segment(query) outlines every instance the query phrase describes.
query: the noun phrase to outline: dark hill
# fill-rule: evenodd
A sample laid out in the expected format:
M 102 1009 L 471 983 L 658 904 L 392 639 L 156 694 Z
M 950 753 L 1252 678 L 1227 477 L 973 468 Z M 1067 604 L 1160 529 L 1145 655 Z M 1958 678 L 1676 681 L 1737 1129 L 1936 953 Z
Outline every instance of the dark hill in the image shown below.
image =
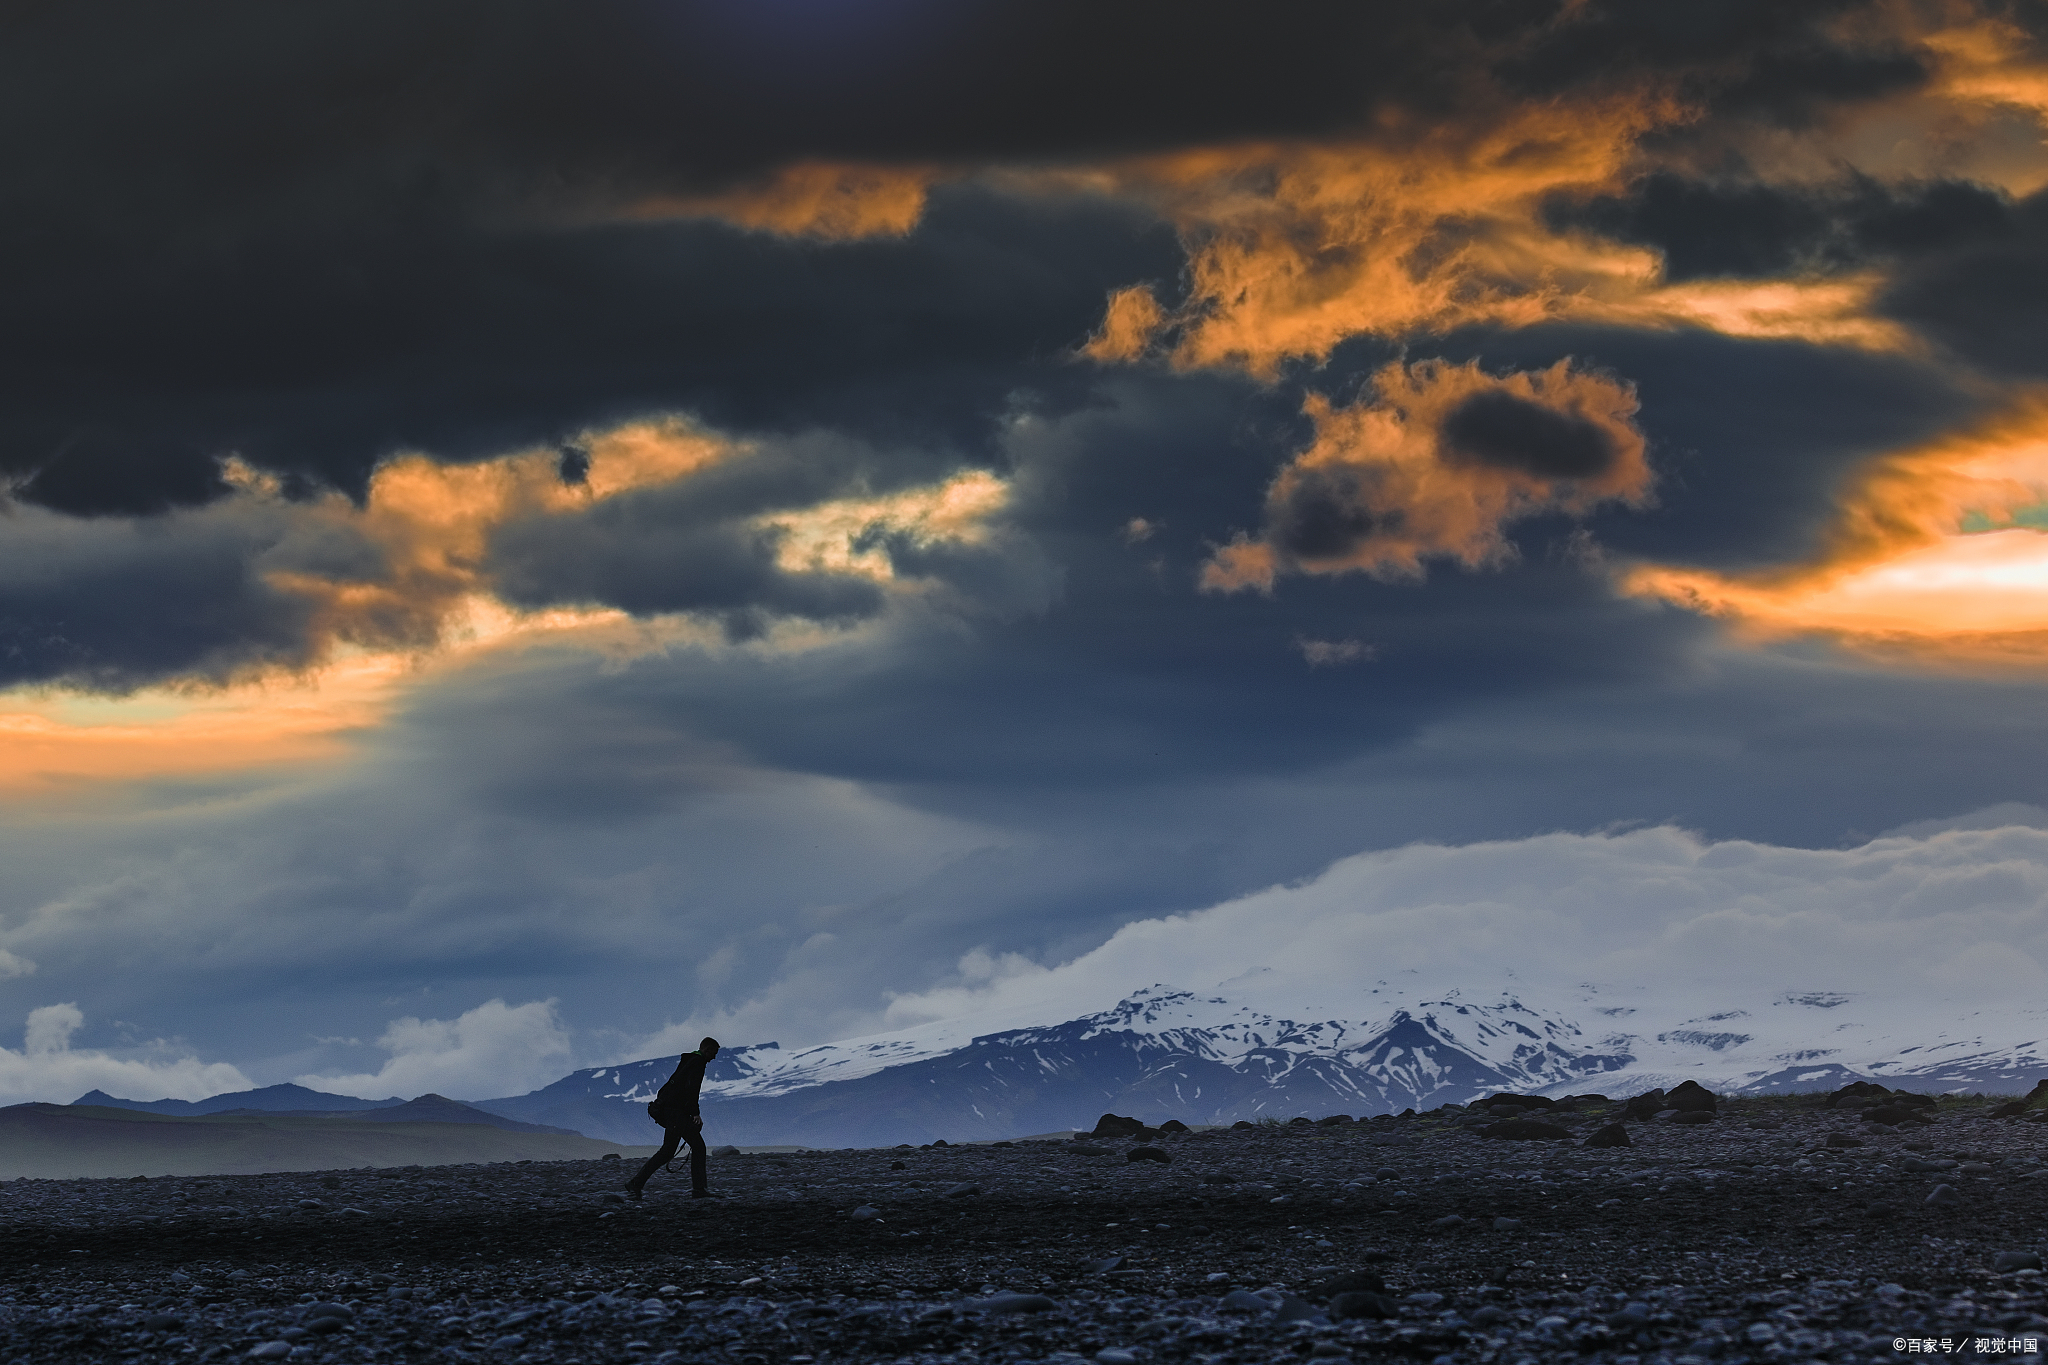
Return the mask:
M 153 1114 L 187 1116 L 213 1114 L 234 1111 L 284 1112 L 313 1111 L 328 1113 L 380 1109 L 407 1103 L 397 1096 L 382 1100 L 369 1100 L 315 1091 L 295 1084 L 285 1083 L 257 1089 L 220 1094 L 198 1101 L 175 1100 L 139 1101 L 113 1097 L 96 1089 L 78 1098 L 73 1105 L 118 1108 Z
M 165 1116 L 118 1108 L 24 1104 L 0 1109 L 0 1178 L 67 1178 L 227 1174 L 518 1161 L 594 1160 L 622 1149 L 615 1144 L 551 1132 L 516 1132 L 479 1122 L 384 1122 L 357 1114 L 339 1118 L 283 1113 L 243 1115 Z
M 350 1111 L 292 1111 L 294 1117 L 384 1123 L 417 1122 L 481 1124 L 512 1132 L 584 1136 L 572 1129 L 523 1122 L 496 1114 L 435 1094 L 430 1093 L 389 1107 Z M 219 1111 L 222 1117 L 262 1115 L 270 1111 L 249 1108 Z

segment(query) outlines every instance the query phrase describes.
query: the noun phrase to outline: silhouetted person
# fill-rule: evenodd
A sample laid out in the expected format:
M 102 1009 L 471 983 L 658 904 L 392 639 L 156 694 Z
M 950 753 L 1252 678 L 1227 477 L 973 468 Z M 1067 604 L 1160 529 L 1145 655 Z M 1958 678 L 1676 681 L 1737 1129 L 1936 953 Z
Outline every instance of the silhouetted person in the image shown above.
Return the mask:
M 682 1141 L 689 1143 L 693 1198 L 708 1197 L 706 1147 L 701 1131 L 700 1092 L 707 1065 L 719 1054 L 720 1044 L 713 1038 L 705 1037 L 695 1052 L 683 1054 L 676 1069 L 648 1107 L 649 1115 L 662 1125 L 666 1138 L 661 1148 L 625 1186 L 630 1198 L 640 1199 L 647 1180 L 674 1158 Z

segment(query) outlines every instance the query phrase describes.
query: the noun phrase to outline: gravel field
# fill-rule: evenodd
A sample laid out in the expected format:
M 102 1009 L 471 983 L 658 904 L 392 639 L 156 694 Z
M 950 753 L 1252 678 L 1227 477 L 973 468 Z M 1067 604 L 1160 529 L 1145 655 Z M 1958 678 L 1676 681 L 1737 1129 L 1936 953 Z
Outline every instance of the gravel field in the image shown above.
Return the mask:
M 1725 1103 L 1712 1123 L 1629 1122 L 1632 1147 L 1584 1146 L 1619 1106 L 1538 1115 L 1572 1130 L 1568 1140 L 1495 1140 L 1472 1130 L 1490 1117 L 1447 1108 L 1424 1116 L 1120 1139 L 715 1157 L 712 1199 L 691 1201 L 682 1169 L 657 1177 L 638 1205 L 618 1197 L 630 1162 L 593 1161 L 148 1180 L 13 1180 L 1 1196 L 0 1362 L 255 1359 L 554 1362 L 645 1361 L 1273 1361 L 1401 1356 L 1437 1361 L 1894 1360 L 1910 1354 L 2038 1354 L 2048 1315 L 2038 1253 L 2048 1241 L 2048 1124 L 1987 1118 L 1988 1103 L 1945 1102 L 1932 1124 L 1882 1128 L 1808 1099 Z M 1129 1158 L 1139 1144 L 1168 1159 Z

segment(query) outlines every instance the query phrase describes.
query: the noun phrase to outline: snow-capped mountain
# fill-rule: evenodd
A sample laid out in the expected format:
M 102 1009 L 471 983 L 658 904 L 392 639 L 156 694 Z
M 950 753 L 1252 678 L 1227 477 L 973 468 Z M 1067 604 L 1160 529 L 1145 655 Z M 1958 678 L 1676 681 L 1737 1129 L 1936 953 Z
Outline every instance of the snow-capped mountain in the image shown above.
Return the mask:
M 1332 999 L 1305 999 L 1267 972 L 1200 993 L 1155 984 L 1106 1009 L 1054 1024 L 984 1015 L 791 1051 L 772 1043 L 726 1050 L 706 1075 L 706 1129 L 720 1142 L 838 1146 L 1004 1137 L 1089 1125 L 1104 1111 L 1197 1123 L 1344 1112 L 1361 1116 L 1470 1100 L 1494 1090 L 1625 1095 L 1691 1078 L 1723 1094 L 1829 1089 L 1857 1077 L 1925 1089 L 2024 1090 L 2048 1073 L 2048 1007 L 1999 1008 L 1876 992 L 1797 991 L 1744 1000 L 1719 992 L 1586 985 L 1555 991 L 1512 980 L 1488 996 L 1398 976 L 1359 985 Z M 530 1095 L 478 1103 L 489 1111 L 619 1141 L 653 1142 L 657 1133 L 643 1109 L 675 1064 L 673 1057 L 580 1071 Z

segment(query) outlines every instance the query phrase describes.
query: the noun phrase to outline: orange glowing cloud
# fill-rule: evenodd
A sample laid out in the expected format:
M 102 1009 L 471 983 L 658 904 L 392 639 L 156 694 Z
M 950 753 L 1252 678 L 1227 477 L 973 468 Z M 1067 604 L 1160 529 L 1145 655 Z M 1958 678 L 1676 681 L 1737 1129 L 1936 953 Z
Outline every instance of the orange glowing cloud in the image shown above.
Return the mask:
M 1113 291 L 1100 328 L 1081 353 L 1107 364 L 1158 355 L 1183 368 L 1229 366 L 1269 377 L 1290 357 L 1321 358 L 1350 336 L 1407 336 L 1476 324 L 1520 327 L 1569 319 L 1662 330 L 1692 326 L 1734 336 L 1784 338 L 1886 351 L 1912 349 L 1909 332 L 1876 314 L 1870 303 L 1885 283 L 1879 274 L 1669 283 L 1658 253 L 1580 233 L 1559 233 L 1543 220 L 1542 203 L 1553 192 L 1617 192 L 1644 166 L 1637 146 L 1643 133 L 1683 121 L 1687 110 L 1671 99 L 1639 92 L 1627 97 L 1515 108 L 1481 131 L 1447 124 L 1352 145 L 1272 144 L 1193 151 L 1114 167 L 1104 177 L 1119 192 L 1147 200 L 1177 224 L 1189 255 L 1188 299 L 1169 312 L 1144 287 Z
M 223 773 L 281 772 L 346 756 L 352 737 L 375 728 L 417 687 L 487 656 L 545 642 L 616 660 L 688 642 L 703 648 L 728 647 L 715 625 L 686 616 L 641 620 L 599 603 L 538 611 L 515 609 L 495 596 L 488 546 L 494 531 L 514 520 L 577 514 L 625 493 L 679 483 L 750 451 L 679 419 L 657 419 L 587 434 L 579 445 L 589 461 L 580 483 L 564 483 L 557 452 L 524 452 L 466 465 L 445 466 L 415 455 L 392 460 L 376 470 L 361 506 L 337 495 L 302 503 L 287 500 L 273 481 L 237 463 L 226 468 L 235 496 L 164 520 L 167 534 L 187 523 L 201 536 L 236 528 L 267 543 L 256 563 L 271 590 L 309 605 L 301 648 L 293 662 L 247 667 L 223 681 L 196 680 L 119 697 L 82 696 L 51 688 L 0 696 L 0 799 L 34 798 L 41 803 L 119 783 Z M 858 494 L 746 518 L 750 528 L 774 538 L 784 571 L 858 575 L 902 595 L 923 591 L 922 582 L 899 578 L 878 542 L 883 536 L 921 545 L 983 543 L 1010 495 L 1007 482 L 975 470 L 929 485 L 875 496 Z M 833 637 L 821 627 L 793 621 L 739 648 L 778 650 L 814 647 Z
M 1313 395 L 1305 408 L 1317 427 L 1313 445 L 1284 468 L 1268 492 L 1264 529 L 1257 538 L 1242 537 L 1219 549 L 1202 572 L 1202 585 L 1211 590 L 1269 589 L 1281 572 L 1331 574 L 1358 571 L 1384 578 L 1421 577 L 1428 558 L 1449 558 L 1474 569 L 1501 562 L 1513 553 L 1503 529 L 1515 520 L 1546 511 L 1582 515 L 1604 501 L 1643 504 L 1652 485 L 1643 438 L 1632 422 L 1637 403 L 1631 387 L 1563 362 L 1543 371 L 1491 376 L 1476 366 L 1431 362 L 1389 366 L 1375 375 L 1373 400 L 1341 408 Z
M 1751 636 L 1766 638 L 1808 633 L 1828 635 L 1853 644 L 1946 655 L 2048 657 L 2048 534 L 2012 522 L 2048 501 L 2048 393 L 2027 394 L 1996 418 L 1977 427 L 1874 461 L 1848 489 L 1820 551 L 1810 561 L 1741 576 L 1655 565 L 1639 565 L 1621 576 L 1622 590 L 1727 619 Z
M 715 218 L 757 231 L 822 240 L 848 240 L 905 235 L 918 223 L 937 172 L 927 168 L 805 162 L 781 168 L 759 179 L 710 195 L 642 201 L 631 215 L 644 218 Z
M 492 598 L 484 565 L 490 533 L 516 517 L 574 511 L 634 489 L 669 483 L 741 453 L 744 448 L 718 439 L 678 419 L 656 419 L 586 436 L 589 469 L 580 485 L 563 482 L 555 452 L 529 452 L 466 465 L 442 465 L 421 456 L 400 457 L 377 469 L 361 508 L 336 494 L 309 504 L 285 505 L 269 482 L 241 467 L 230 467 L 229 476 L 251 500 L 268 501 L 286 529 L 257 565 L 273 588 L 312 604 L 310 658 L 321 661 L 337 645 L 372 650 L 430 650 L 442 644 L 448 626 Z M 367 554 L 336 556 L 337 544 L 354 544 Z

